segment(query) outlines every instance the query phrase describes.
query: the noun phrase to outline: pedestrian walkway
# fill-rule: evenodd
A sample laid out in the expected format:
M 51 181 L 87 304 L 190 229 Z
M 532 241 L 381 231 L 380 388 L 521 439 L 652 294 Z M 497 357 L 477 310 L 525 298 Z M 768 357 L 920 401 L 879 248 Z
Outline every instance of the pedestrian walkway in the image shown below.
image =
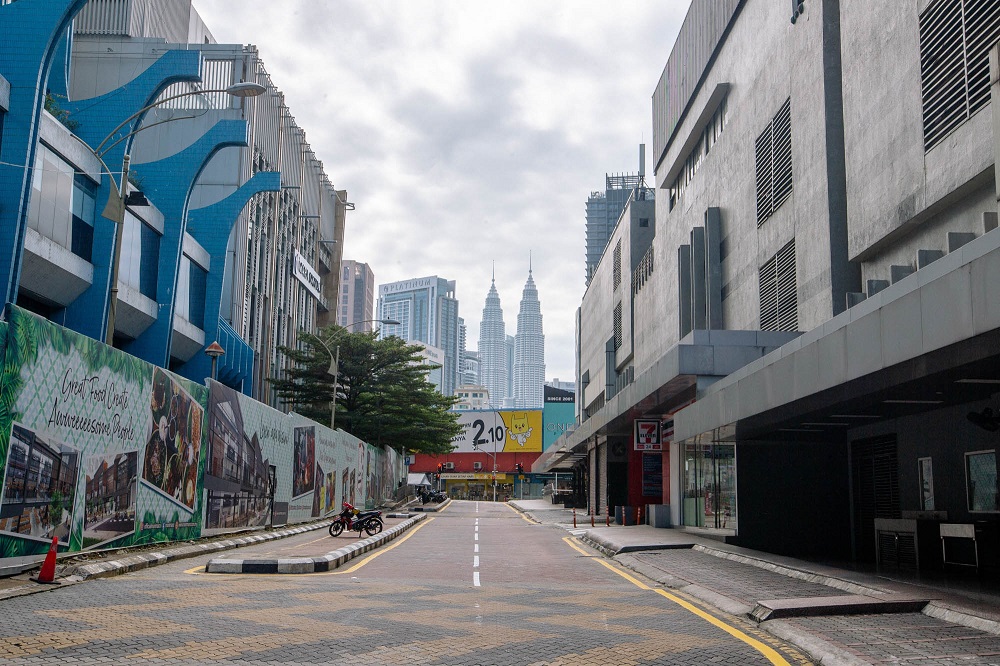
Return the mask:
M 820 664 L 985 664 L 1000 665 L 1000 588 L 974 580 L 934 579 L 893 571 L 870 572 L 804 561 L 733 546 L 694 531 L 654 528 L 648 525 L 620 526 L 590 525 L 590 518 L 577 511 L 575 530 L 573 512 L 543 500 L 511 501 L 512 506 L 541 523 L 561 526 L 621 564 L 668 588 L 678 589 L 729 614 L 745 615 L 759 622 L 760 627 L 808 652 Z

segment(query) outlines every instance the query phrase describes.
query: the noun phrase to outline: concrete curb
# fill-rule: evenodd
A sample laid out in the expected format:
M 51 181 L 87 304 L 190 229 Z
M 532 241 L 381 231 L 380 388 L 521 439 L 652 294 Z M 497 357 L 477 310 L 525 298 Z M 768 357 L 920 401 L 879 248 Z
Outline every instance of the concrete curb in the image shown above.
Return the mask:
M 407 511 L 428 512 L 437 512 L 442 510 L 448 506 L 452 502 L 451 497 L 444 502 L 433 506 L 429 506 L 423 505 L 410 507 Z
M 232 574 L 295 574 L 328 572 L 359 556 L 388 542 L 420 521 L 426 519 L 425 515 L 417 515 L 381 533 L 319 557 L 309 558 L 287 558 L 265 559 L 237 558 L 212 558 L 205 567 L 206 573 Z
M 69 568 L 65 575 L 67 579 L 78 581 L 94 578 L 109 577 L 164 564 L 175 561 L 287 537 L 310 531 L 328 527 L 331 521 L 324 521 L 306 526 L 297 526 L 263 534 L 254 534 L 242 537 L 204 543 L 199 543 L 167 549 L 156 552 L 142 553 L 113 560 L 77 565 Z

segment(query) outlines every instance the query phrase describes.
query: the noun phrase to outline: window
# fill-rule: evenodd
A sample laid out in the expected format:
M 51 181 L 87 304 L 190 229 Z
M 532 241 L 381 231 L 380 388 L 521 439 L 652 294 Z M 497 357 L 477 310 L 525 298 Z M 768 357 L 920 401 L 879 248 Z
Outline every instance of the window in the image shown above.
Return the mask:
M 989 49 L 1000 37 L 1000 0 L 937 0 L 930 3 L 919 19 L 923 125 L 925 150 L 929 150 L 990 102 Z
M 997 471 L 995 450 L 966 453 L 966 473 L 968 508 L 969 512 L 1000 512 L 1000 497 L 997 492 Z
M 777 114 L 758 137 L 755 144 L 757 212 L 757 224 L 759 228 L 790 197 L 792 190 L 792 175 L 790 113 L 790 99 L 787 99 Z
M 920 492 L 920 509 L 926 511 L 935 511 L 934 488 L 932 466 L 932 459 L 929 457 L 918 459 L 918 472 Z
M 139 290 L 146 297 L 155 300 L 156 296 L 159 256 L 160 235 L 152 228 L 129 212 L 126 216 L 123 229 L 122 244 L 122 252 L 119 265 L 119 278 L 121 282 Z
M 797 316 L 797 291 L 795 257 L 795 243 L 793 239 L 764 265 L 759 271 L 760 330 L 769 331 L 794 331 L 798 329 Z
M 718 107 L 702 131 L 702 135 L 686 158 L 683 167 L 669 188 L 668 205 L 668 210 L 672 210 L 678 202 L 684 189 L 691 181 L 701 165 L 704 158 L 720 137 L 727 123 L 727 97 L 722 99 Z
M 95 211 L 96 187 L 90 180 L 81 174 L 75 174 L 74 178 L 71 215 L 72 222 L 71 237 L 71 251 L 78 256 L 90 262 L 92 258 Z

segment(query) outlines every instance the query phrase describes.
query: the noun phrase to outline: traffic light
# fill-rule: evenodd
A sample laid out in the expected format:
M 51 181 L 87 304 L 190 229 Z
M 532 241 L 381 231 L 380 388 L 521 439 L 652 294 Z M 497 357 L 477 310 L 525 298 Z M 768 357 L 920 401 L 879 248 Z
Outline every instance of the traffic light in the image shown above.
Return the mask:
M 518 474 L 523 474 L 524 472 L 524 467 L 522 463 L 517 463 L 516 466 L 516 470 Z
M 438 463 L 437 468 L 437 473 L 440 474 L 443 470 L 443 465 L 442 463 Z

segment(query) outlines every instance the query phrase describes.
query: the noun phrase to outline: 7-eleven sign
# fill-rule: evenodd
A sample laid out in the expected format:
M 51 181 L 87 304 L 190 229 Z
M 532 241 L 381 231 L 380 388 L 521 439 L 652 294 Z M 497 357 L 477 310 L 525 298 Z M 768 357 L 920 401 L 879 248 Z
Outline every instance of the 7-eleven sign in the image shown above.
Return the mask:
M 656 420 L 634 420 L 634 440 L 635 450 L 640 451 L 662 451 L 662 445 L 660 435 L 660 423 L 658 419 Z

